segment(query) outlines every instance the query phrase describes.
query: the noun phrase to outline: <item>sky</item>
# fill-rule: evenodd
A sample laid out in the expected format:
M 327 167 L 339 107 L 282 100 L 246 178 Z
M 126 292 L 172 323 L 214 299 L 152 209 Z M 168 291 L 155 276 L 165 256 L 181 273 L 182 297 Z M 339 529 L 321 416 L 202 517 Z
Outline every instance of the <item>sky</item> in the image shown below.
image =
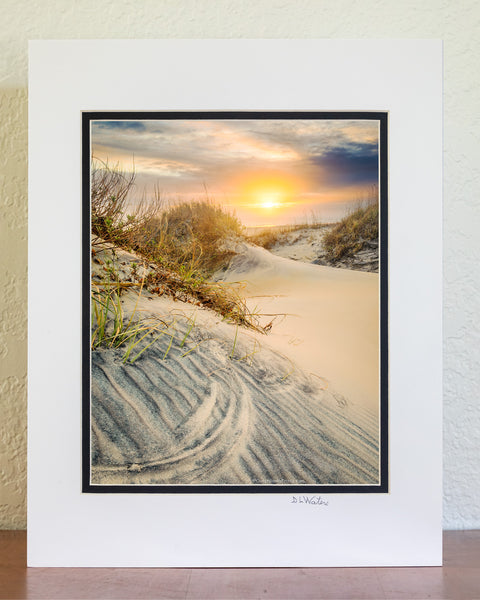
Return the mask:
M 130 171 L 134 167 L 136 174 L 136 191 L 140 197 L 144 191 L 149 196 L 156 187 L 167 201 L 200 200 L 208 196 L 235 213 L 246 226 L 264 226 L 303 222 L 314 218 L 329 222 L 339 220 L 353 204 L 370 198 L 378 188 L 379 122 L 374 120 L 327 120 L 323 119 L 257 120 L 112 120 L 92 121 L 91 136 L 92 157 Z

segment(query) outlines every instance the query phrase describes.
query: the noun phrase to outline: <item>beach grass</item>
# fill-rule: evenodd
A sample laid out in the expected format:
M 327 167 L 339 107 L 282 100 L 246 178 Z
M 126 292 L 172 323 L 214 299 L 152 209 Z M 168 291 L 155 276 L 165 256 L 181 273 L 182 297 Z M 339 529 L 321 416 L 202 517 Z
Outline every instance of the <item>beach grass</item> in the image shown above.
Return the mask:
M 243 227 L 234 214 L 228 212 L 210 198 L 206 197 L 196 201 L 178 203 L 165 208 L 154 218 L 149 221 L 136 241 L 138 247 L 134 250 L 140 250 L 167 267 L 179 272 L 184 278 L 189 279 L 200 276 L 209 276 L 226 262 L 230 255 L 223 246 L 224 239 L 242 235 Z
M 248 241 L 266 249 L 271 249 L 277 244 L 282 242 L 288 235 L 297 231 L 308 229 L 319 229 L 324 228 L 328 225 L 320 222 L 314 222 L 308 223 L 304 223 L 265 228 L 258 232 L 247 236 Z
M 161 208 L 162 202 L 160 193 L 156 191 L 153 198 L 147 200 L 144 194 L 140 199 L 132 200 L 132 192 L 135 186 L 136 175 L 134 165 L 131 172 L 122 169 L 117 165 L 112 165 L 94 158 L 91 167 L 91 216 L 92 246 L 107 241 L 122 247 L 132 244 Z
M 377 201 L 371 201 L 365 205 L 361 205 L 357 207 L 326 234 L 323 240 L 327 258 L 333 261 L 352 256 L 366 246 L 370 240 L 378 240 L 379 222 L 379 209 Z
M 230 322 L 259 331 L 263 331 L 254 312 L 250 311 L 237 286 L 211 281 L 211 275 L 218 269 L 227 264 L 233 253 L 228 247 L 227 241 L 241 237 L 244 229 L 234 214 L 228 212 L 205 193 L 205 197 L 195 201 L 170 204 L 163 201 L 159 192 L 149 203 L 142 197 L 139 202 L 131 201 L 135 183 L 135 172 L 129 173 L 107 163 L 97 161 L 92 164 L 91 187 L 91 202 L 92 248 L 107 241 L 120 249 L 136 253 L 149 267 L 149 272 L 142 284 L 149 293 L 167 296 L 213 310 Z M 140 283 L 141 277 L 132 268 L 132 278 Z M 104 299 L 111 310 L 113 299 Z M 113 272 L 111 279 L 115 281 L 116 276 Z
M 92 349 L 125 347 L 125 352 L 123 356 L 123 362 L 133 363 L 139 358 L 141 354 L 167 331 L 169 326 L 164 320 L 153 318 L 139 318 L 137 314 L 137 304 L 143 288 L 140 288 L 135 306 L 129 317 L 124 314 L 121 300 L 122 286 L 119 281 L 116 286 L 104 285 L 96 285 L 92 288 L 91 305 L 92 332 L 91 345 Z M 146 337 L 154 338 L 138 352 L 133 352 Z

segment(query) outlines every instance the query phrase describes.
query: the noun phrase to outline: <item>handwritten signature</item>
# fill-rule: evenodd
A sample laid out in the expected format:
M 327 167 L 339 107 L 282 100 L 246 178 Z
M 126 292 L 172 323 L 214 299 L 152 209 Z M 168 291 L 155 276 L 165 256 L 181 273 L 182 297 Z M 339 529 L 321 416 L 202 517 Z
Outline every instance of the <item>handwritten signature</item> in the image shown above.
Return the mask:
M 317 505 L 329 506 L 329 501 L 325 500 L 320 496 L 293 496 L 291 500 L 291 504 L 303 504 Z

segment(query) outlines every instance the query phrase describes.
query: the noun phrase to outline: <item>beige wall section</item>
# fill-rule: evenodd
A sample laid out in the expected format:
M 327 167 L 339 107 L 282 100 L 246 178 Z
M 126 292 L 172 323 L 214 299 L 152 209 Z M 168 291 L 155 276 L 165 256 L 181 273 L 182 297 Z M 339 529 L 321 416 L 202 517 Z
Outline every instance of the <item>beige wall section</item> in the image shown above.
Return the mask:
M 396 38 L 442 38 L 445 42 L 445 185 L 444 204 L 445 226 L 445 325 L 445 403 L 445 528 L 480 528 L 480 466 L 478 452 L 480 445 L 480 418 L 478 406 L 480 342 L 480 279 L 479 275 L 480 187 L 480 10 L 477 0 L 403 0 L 257 0 L 103 0 L 2 0 L 2 18 L 0 22 L 0 258 L 1 321 L 0 335 L 0 528 L 21 528 L 26 526 L 26 251 L 27 129 L 27 39 L 110 38 Z M 55 257 L 46 257 L 44 277 L 49 278 L 49 263 Z
M 19 89 L 0 89 L 0 258 L 0 474 L 0 528 L 25 528 L 26 456 L 26 396 L 27 282 L 27 175 L 26 171 L 27 149 L 27 93 L 25 87 Z

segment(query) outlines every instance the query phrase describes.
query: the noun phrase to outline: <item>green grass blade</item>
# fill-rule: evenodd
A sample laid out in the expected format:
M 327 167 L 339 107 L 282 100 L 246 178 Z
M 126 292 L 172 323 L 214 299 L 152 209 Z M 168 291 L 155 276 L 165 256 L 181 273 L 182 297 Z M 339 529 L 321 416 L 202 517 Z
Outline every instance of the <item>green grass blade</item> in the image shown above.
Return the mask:
M 159 335 L 146 346 L 137 354 L 134 357 L 130 362 L 130 364 L 133 364 L 143 353 L 146 350 L 166 332 L 161 332 Z
M 152 333 L 152 329 L 149 329 L 142 337 L 135 341 L 136 336 L 138 332 L 133 333 L 130 337 L 134 338 L 132 342 L 129 346 L 126 352 L 125 351 L 123 362 L 126 363 L 133 349 L 147 336 Z M 139 355 L 155 341 L 167 332 L 162 331 L 159 335 L 138 354 L 131 362 L 132 363 L 137 359 Z
M 196 317 L 196 312 L 192 320 L 191 319 L 190 325 L 185 335 L 182 340 L 181 344 L 180 345 L 181 349 L 183 347 L 186 341 L 192 330 L 195 323 Z
M 183 354 L 182 353 L 181 358 L 185 357 L 186 356 L 191 353 L 191 352 L 197 348 L 205 341 L 207 341 L 208 340 L 203 340 L 197 344 L 189 350 Z
M 166 351 L 163 357 L 163 359 L 164 361 L 167 357 L 172 345 L 175 333 L 173 333 L 170 338 L 170 341 Z

